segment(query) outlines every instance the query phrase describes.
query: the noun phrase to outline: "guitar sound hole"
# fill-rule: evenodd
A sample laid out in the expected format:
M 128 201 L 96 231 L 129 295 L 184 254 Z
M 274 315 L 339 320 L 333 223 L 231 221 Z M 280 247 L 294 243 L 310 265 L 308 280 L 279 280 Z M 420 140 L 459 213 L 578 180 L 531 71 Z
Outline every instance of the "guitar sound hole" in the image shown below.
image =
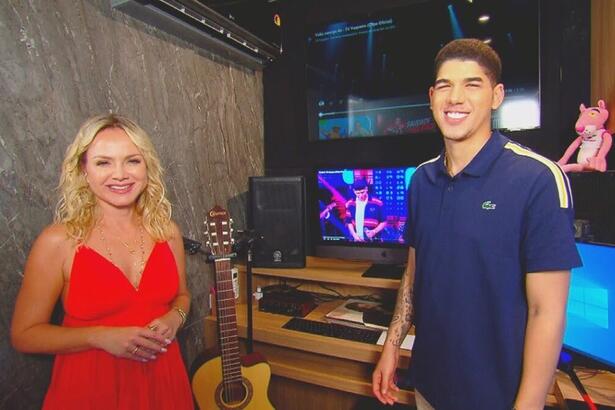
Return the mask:
M 225 402 L 230 404 L 235 403 L 241 402 L 245 397 L 246 390 L 242 384 L 233 384 L 224 390 L 224 394 Z
M 245 378 L 240 382 L 231 383 L 225 386 L 222 382 L 218 385 L 216 393 L 216 403 L 220 409 L 224 409 L 241 410 L 250 403 L 253 393 L 252 384 Z

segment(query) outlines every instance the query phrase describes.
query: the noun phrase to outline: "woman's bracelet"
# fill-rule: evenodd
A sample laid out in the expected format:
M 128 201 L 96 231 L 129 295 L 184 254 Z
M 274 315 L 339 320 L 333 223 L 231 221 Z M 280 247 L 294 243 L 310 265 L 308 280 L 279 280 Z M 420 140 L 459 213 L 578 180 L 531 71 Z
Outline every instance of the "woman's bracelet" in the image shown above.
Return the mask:
M 177 306 L 174 306 L 173 309 L 174 310 L 178 313 L 181 319 L 181 322 L 180 327 L 183 327 L 186 322 L 187 318 L 187 315 L 185 311 L 181 308 Z

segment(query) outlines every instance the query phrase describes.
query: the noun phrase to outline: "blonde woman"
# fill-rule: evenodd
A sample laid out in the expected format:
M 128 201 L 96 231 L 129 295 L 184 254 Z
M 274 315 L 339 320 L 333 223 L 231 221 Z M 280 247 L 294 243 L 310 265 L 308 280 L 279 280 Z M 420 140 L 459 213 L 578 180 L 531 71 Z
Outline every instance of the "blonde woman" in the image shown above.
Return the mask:
M 22 286 L 18 295 L 11 329 L 12 345 L 21 352 L 56 354 L 54 369 L 43 409 L 193 409 L 193 403 L 188 379 L 175 336 L 185 321 L 191 303 L 185 280 L 185 258 L 180 230 L 171 219 L 171 206 L 166 198 L 160 162 L 149 137 L 137 124 L 122 116 L 110 114 L 93 117 L 85 122 L 68 148 L 62 167 L 60 186 L 61 196 L 53 224 L 46 228 L 35 241 L 26 264 Z M 62 302 L 65 314 L 61 327 L 50 323 L 51 312 L 59 298 Z

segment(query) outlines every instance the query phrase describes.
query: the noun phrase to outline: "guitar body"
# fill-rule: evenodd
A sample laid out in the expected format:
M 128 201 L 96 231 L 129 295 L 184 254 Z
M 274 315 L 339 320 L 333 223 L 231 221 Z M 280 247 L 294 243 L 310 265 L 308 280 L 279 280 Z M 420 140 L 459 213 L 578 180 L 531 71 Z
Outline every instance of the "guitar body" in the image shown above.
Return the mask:
M 222 359 L 214 353 L 211 358 L 199 367 L 192 378 L 192 385 L 193 393 L 200 409 L 241 410 L 263 410 L 274 409 L 267 396 L 268 386 L 271 375 L 271 371 L 269 366 L 261 355 L 257 353 L 241 357 L 241 370 L 245 392 L 244 398 L 232 403 L 225 403 L 222 395 L 223 387 Z

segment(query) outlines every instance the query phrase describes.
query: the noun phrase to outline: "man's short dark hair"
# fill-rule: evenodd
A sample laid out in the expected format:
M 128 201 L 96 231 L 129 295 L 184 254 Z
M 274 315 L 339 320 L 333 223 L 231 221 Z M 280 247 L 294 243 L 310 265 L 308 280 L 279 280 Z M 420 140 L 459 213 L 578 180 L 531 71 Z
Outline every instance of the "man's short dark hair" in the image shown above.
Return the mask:
M 356 180 L 355 180 L 352 186 L 353 190 L 360 190 L 364 189 L 368 187 L 367 181 L 363 178 L 361 178 Z
M 434 60 L 434 79 L 437 79 L 438 72 L 440 68 L 446 61 L 456 59 L 473 61 L 477 63 L 484 69 L 486 74 L 494 85 L 500 83 L 502 66 L 500 58 L 496 51 L 487 44 L 480 40 L 467 38 L 465 39 L 457 39 L 448 43 L 439 51 Z

